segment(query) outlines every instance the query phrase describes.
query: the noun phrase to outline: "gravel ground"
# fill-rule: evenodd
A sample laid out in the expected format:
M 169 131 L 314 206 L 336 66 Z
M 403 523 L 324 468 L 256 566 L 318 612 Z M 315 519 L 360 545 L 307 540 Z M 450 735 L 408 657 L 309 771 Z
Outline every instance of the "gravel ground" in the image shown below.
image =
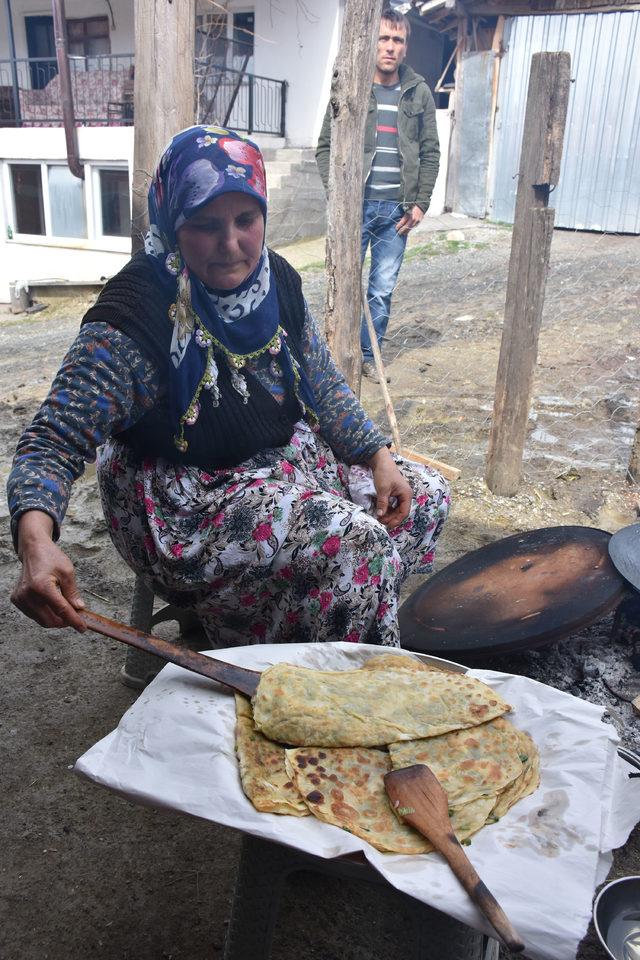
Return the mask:
M 412 249 L 401 274 L 386 351 L 404 442 L 464 469 L 454 489 L 455 507 L 441 543 L 439 568 L 481 545 L 522 530 L 567 523 L 614 530 L 637 519 L 637 490 L 623 483 L 637 408 L 637 239 L 556 233 L 523 485 L 516 498 L 492 497 L 481 479 L 495 377 L 510 236 L 506 229 L 486 227 L 454 241 L 438 234 Z M 115 726 L 136 695 L 117 680 L 123 648 L 101 638 L 38 629 L 7 603 L 17 573 L 4 507 L 0 559 L 3 672 L 0 747 L 4 760 L 4 815 L 1 825 L 2 960 L 76 960 L 93 955 L 109 960 L 200 960 L 221 957 L 240 837 L 230 830 L 131 803 L 74 777 L 69 770 L 76 758 Z M 334 960 L 395 960 L 406 956 L 407 909 L 392 891 L 305 874 L 286 889 L 275 937 L 273 960 Z M 640 720 L 623 697 L 640 692 L 639 643 L 610 640 L 610 617 L 572 637 L 536 651 L 482 664 L 531 676 L 604 705 L 627 747 L 640 749 Z M 5 478 L 16 439 L 41 400 L 88 302 L 64 300 L 29 318 L 0 315 L 3 349 L 0 359 L 0 471 Z M 100 511 L 94 472 L 90 469 L 76 488 L 64 531 L 64 545 L 77 566 L 79 581 L 89 606 L 114 618 L 127 619 L 132 580 L 111 546 Z M 616 855 L 612 876 L 640 873 L 639 832 Z M 302 274 L 312 308 L 320 314 L 323 296 L 322 271 L 310 268 Z M 383 409 L 375 384 L 364 383 L 363 402 L 383 423 Z M 578 960 L 595 960 L 604 955 L 591 929 L 579 951 Z

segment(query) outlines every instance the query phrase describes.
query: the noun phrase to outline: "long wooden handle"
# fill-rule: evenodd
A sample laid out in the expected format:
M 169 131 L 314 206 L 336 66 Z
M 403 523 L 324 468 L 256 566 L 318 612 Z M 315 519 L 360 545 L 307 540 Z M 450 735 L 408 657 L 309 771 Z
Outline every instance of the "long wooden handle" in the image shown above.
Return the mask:
M 207 657 L 191 649 L 143 632 L 132 627 L 89 610 L 85 610 L 80 613 L 88 628 L 98 633 L 155 655 L 191 671 L 224 684 L 239 692 L 251 697 L 256 691 L 259 683 L 260 673 Z
M 447 860 L 452 870 L 469 895 L 488 919 L 506 946 L 513 952 L 523 952 L 525 945 L 496 899 L 484 883 L 469 860 L 455 836 L 452 832 L 448 838 L 449 843 L 443 843 L 439 848 L 441 853 Z
M 424 764 L 416 764 L 384 774 L 385 787 L 392 807 L 401 820 L 423 834 L 444 857 L 464 888 L 490 922 L 507 947 L 513 952 L 521 952 L 525 945 L 500 906 L 478 875 L 455 836 L 449 816 L 447 795 L 432 770 Z
M 395 412 L 386 380 L 386 374 L 374 327 L 366 294 L 361 285 L 361 299 L 376 369 L 378 376 L 393 440 L 397 450 L 401 449 L 400 433 Z

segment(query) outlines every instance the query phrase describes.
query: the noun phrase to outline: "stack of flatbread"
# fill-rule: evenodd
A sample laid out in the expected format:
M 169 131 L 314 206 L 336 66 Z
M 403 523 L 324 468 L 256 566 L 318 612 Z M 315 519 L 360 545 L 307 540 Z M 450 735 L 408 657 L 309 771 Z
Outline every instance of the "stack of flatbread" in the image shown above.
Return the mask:
M 399 820 L 388 802 L 383 779 L 385 773 L 421 762 L 429 766 L 448 795 L 450 817 L 458 840 L 466 840 L 486 824 L 497 822 L 518 800 L 534 792 L 539 782 L 539 756 L 533 740 L 503 717 L 512 708 L 485 683 L 462 674 L 447 672 L 400 654 L 383 654 L 372 657 L 361 669 L 346 671 L 318 671 L 280 663 L 263 672 L 253 703 L 236 694 L 237 729 L 236 744 L 243 790 L 258 811 L 299 816 L 312 815 L 361 837 L 381 851 L 411 854 L 431 852 L 433 846 L 420 834 Z

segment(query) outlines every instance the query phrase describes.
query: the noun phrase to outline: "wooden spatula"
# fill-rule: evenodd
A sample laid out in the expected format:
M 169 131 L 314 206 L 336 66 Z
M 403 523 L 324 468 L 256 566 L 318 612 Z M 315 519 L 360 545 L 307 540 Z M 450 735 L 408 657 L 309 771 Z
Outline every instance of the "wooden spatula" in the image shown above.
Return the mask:
M 191 671 L 219 682 L 247 696 L 251 697 L 256 692 L 261 673 L 207 657 L 190 649 L 141 631 L 88 610 L 84 610 L 80 613 L 88 628 L 103 635 L 148 652 Z
M 454 873 L 470 896 L 491 923 L 505 945 L 513 952 L 521 952 L 525 946 L 500 906 L 478 875 L 455 836 L 448 812 L 448 802 L 446 794 L 433 772 L 425 765 L 417 764 L 406 768 L 387 773 L 384 778 L 387 794 L 394 810 L 402 820 L 423 834 L 446 859 Z

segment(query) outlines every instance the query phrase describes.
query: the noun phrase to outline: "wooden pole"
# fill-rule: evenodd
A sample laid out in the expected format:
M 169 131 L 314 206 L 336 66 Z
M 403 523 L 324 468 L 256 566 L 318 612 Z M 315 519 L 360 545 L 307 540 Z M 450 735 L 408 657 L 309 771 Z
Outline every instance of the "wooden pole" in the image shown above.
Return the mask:
M 493 417 L 486 467 L 486 481 L 493 494 L 508 496 L 516 494 L 521 481 L 522 463 L 549 259 L 555 212 L 548 205 L 550 189 L 558 183 L 570 84 L 570 56 L 567 52 L 551 53 L 544 52 L 532 57 L 521 155 L 502 338 L 497 376 Z
M 492 174 L 495 140 L 495 131 L 498 97 L 501 61 L 504 51 L 502 43 L 504 32 L 505 16 L 498 16 L 496 26 L 494 31 L 491 50 L 494 58 L 493 64 L 490 115 L 489 138 L 487 164 L 486 197 L 490 196 L 490 179 Z
M 160 154 L 173 135 L 194 123 L 195 90 L 194 71 L 195 36 L 195 0 L 135 0 L 134 149 L 134 162 L 132 190 L 132 254 L 142 248 L 144 235 L 148 226 L 147 211 L 147 191 Z
M 383 0 L 346 0 L 340 46 L 333 70 L 330 100 L 332 114 L 330 163 L 328 193 L 329 197 L 326 251 L 327 288 L 325 304 L 325 333 L 336 362 L 354 391 L 359 395 L 361 374 L 360 329 L 360 296 L 364 129 L 375 65 L 375 56 Z

